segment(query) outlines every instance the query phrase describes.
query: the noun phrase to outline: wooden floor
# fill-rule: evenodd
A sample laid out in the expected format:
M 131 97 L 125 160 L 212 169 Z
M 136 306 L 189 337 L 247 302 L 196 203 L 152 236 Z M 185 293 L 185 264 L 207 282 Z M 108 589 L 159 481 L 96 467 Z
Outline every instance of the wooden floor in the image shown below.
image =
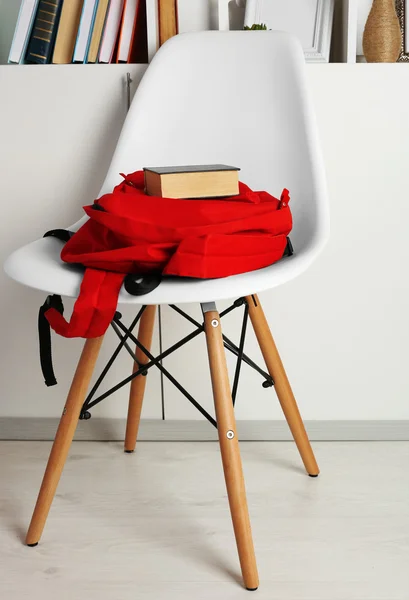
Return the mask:
M 242 443 L 242 452 L 261 584 L 253 596 L 242 588 L 217 444 L 213 443 L 140 443 L 135 454 L 124 454 L 119 443 L 75 442 L 42 540 L 38 548 L 28 548 L 22 544 L 50 447 L 49 442 L 0 442 L 0 600 L 237 600 L 252 597 L 264 600 L 409 600 L 409 443 L 314 443 L 322 474 L 317 480 L 305 476 L 293 443 Z

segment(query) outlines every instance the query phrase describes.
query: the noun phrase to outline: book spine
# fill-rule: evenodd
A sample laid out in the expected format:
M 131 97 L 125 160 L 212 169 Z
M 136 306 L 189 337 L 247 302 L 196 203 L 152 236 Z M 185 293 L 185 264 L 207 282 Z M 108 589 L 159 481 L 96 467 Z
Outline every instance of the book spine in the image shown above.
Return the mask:
M 27 9 L 26 2 L 22 1 L 20 7 L 15 29 L 9 54 L 8 59 L 8 64 L 18 64 L 23 62 L 34 20 L 36 11 L 36 7 L 38 3 L 38 0 L 34 0 L 31 13 L 30 19 L 25 32 L 25 40 L 22 49 L 17 58 L 17 52 L 14 46 L 19 33 L 21 34 L 21 30 L 24 26 L 22 22 L 23 16 L 26 9 Z
M 158 0 L 146 0 L 146 20 L 147 40 L 147 44 L 148 62 L 151 62 L 159 47 L 159 29 Z
M 119 27 L 117 42 L 118 46 L 118 50 L 115 62 L 119 64 L 119 57 L 122 40 L 124 25 L 125 18 L 127 11 L 127 6 L 128 0 L 124 0 L 123 6 L 122 15 Z
M 146 0 L 139 0 L 131 43 L 127 63 L 148 63 L 148 46 L 147 15 L 147 5 Z
M 84 64 L 88 63 L 87 62 L 87 59 L 90 46 L 96 18 L 99 2 L 99 0 L 96 0 L 93 13 L 88 39 L 85 51 L 84 60 Z
M 67 64 L 71 63 L 73 56 L 74 48 L 77 36 L 83 5 L 83 0 L 69 0 L 63 3 L 59 24 L 53 51 L 52 62 L 54 64 Z
M 40 0 L 37 10 L 28 46 L 25 57 L 25 62 L 30 63 L 46 64 L 50 62 L 56 37 L 63 0 Z
M 159 0 L 159 38 L 160 46 L 164 44 L 166 41 L 177 34 L 177 21 L 176 4 L 176 0 Z
M 98 53 L 107 19 L 108 14 L 109 10 L 110 0 L 98 0 L 98 7 L 95 18 L 94 26 L 93 26 L 90 38 L 90 43 L 88 51 L 85 62 L 94 64 L 97 60 Z

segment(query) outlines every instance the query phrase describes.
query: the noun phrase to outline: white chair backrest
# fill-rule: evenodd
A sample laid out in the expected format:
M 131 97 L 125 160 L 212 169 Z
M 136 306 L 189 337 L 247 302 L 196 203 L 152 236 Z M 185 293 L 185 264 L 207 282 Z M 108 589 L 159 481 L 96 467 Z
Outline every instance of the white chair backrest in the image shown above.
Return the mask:
M 280 32 L 244 32 L 205 32 L 175 36 L 163 46 L 152 61 L 137 91 L 125 123 L 101 193 L 111 191 L 113 186 L 121 180 L 119 172 L 129 173 L 145 166 L 226 163 L 242 168 L 240 178 L 254 189 L 265 189 L 277 197 L 285 186 L 290 190 L 294 227 L 291 237 L 297 252 L 318 250 L 325 242 L 328 231 L 328 213 L 325 180 L 313 112 L 306 84 L 304 58 L 299 42 L 291 35 Z

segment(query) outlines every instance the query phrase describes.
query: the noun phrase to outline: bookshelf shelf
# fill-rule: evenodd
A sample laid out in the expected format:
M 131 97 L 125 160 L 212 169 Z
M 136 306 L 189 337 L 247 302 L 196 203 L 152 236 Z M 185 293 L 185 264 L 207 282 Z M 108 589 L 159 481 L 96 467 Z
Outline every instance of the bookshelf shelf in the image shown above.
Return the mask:
M 62 86 L 70 88 L 81 96 L 84 88 L 78 86 L 84 86 L 88 87 L 98 86 L 100 82 L 108 78 L 113 83 L 123 84 L 126 79 L 126 73 L 130 72 L 133 83 L 132 87 L 134 91 L 147 68 L 148 64 L 134 64 L 90 64 L 86 65 L 76 64 L 70 64 L 56 65 L 52 64 L 40 65 L 16 65 L 4 64 L 0 65 L 0 72 L 2 88 L 17 82 L 23 86 L 26 81 L 27 88 L 19 90 L 14 88 L 15 94 L 20 93 L 27 97 L 27 92 L 33 84 L 32 90 L 38 89 L 42 93 L 44 89 L 53 82 L 56 87 L 52 95 L 58 97 Z
M 358 55 L 362 52 L 362 31 L 372 0 L 336 0 L 332 38 L 331 62 L 326 64 L 327 68 L 330 64 L 338 63 L 362 61 L 362 57 Z M 123 68 L 134 66 L 134 64 L 128 65 L 123 63 L 106 65 L 107 64 L 31 65 L 8 65 L 8 58 L 20 5 L 20 0 L 8 0 L 4 2 L 0 1 L 0 66 L 17 67 L 27 66 L 31 68 L 40 66 L 44 68 L 85 67 L 89 69 L 98 68 L 109 68 L 121 70 Z M 216 0 L 207 0 L 211 3 Z M 76 72 L 76 68 L 70 72 Z
M 6 65 L 7 63 L 20 5 L 20 0 L 7 0 L 5 3 L 0 1 L 0 65 Z M 367 1 L 370 0 L 337 0 L 336 4 L 334 32 L 333 39 L 333 62 L 345 62 L 345 52 L 343 46 L 345 45 L 344 32 L 347 36 L 347 28 L 348 24 L 347 13 L 347 8 L 350 2 Z M 90 68 L 96 67 L 101 68 L 107 65 L 74 65 L 77 66 L 86 66 Z M 208 0 L 209 6 L 213 6 L 217 3 L 216 0 Z M 190 1 L 191 0 L 185 0 L 185 13 Z M 112 65 L 112 68 L 122 67 L 122 65 Z M 151 6 L 156 0 L 149 1 Z M 186 24 L 185 31 L 189 30 Z M 61 67 L 66 65 L 55 65 Z M 23 66 L 21 65 L 11 65 L 14 66 Z M 147 30 L 152 30 L 152 23 L 151 28 Z

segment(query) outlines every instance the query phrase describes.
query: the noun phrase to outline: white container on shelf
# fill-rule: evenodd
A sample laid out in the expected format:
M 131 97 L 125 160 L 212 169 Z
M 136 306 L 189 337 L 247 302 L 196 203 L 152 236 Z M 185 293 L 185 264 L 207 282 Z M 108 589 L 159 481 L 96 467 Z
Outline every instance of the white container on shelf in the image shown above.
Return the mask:
M 348 63 L 365 62 L 362 44 L 364 28 L 372 5 L 372 0 L 343 0 L 343 16 L 344 38 L 344 61 Z

